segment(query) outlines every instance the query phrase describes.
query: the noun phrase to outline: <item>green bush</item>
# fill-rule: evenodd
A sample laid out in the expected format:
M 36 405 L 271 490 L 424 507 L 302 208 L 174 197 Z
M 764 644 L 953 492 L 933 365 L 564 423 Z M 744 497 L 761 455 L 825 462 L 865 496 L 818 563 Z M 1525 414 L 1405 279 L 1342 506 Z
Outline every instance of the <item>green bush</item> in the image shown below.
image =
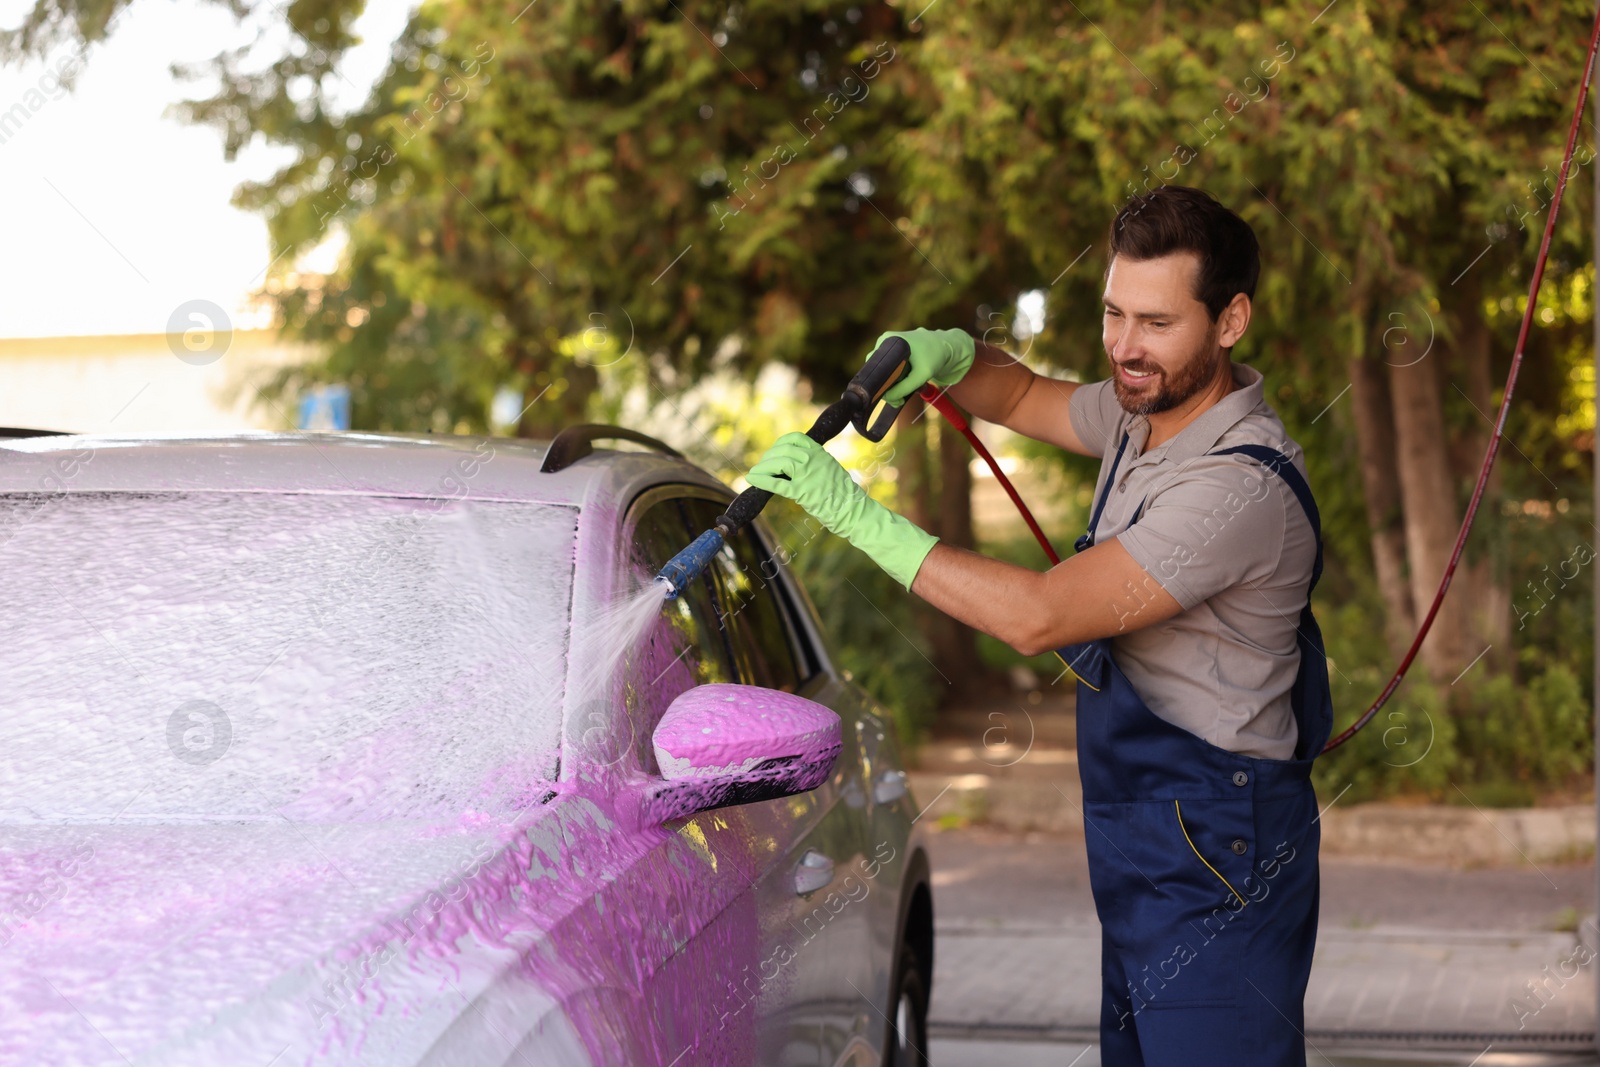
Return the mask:
M 1475 685 L 1436 686 L 1418 678 L 1408 681 L 1366 730 L 1315 765 L 1318 788 L 1328 800 L 1347 788 L 1345 802 L 1413 795 L 1440 802 L 1493 807 L 1527 806 L 1535 803 L 1542 792 L 1578 784 L 1591 766 L 1594 744 L 1589 704 L 1578 678 L 1565 664 L 1555 663 L 1522 686 L 1503 673 Z
M 1534 804 L 1541 796 L 1583 787 L 1592 767 L 1594 736 L 1588 682 L 1592 669 L 1592 586 L 1587 571 L 1572 579 L 1574 549 L 1588 531 L 1588 511 L 1565 506 L 1542 518 L 1509 508 L 1482 529 L 1497 536 L 1491 555 L 1508 570 L 1513 612 L 1511 648 L 1498 647 L 1453 683 L 1431 684 L 1419 663 L 1371 724 L 1348 743 L 1317 762 L 1315 776 L 1325 802 L 1349 786 L 1341 803 L 1402 796 L 1488 808 Z M 1384 634 L 1385 603 L 1370 572 L 1333 563 L 1331 580 L 1320 585 L 1314 604 L 1328 650 L 1338 732 L 1355 720 L 1385 686 L 1396 664 Z M 1467 610 L 1462 603 L 1447 600 L 1443 611 Z
M 1564 784 L 1587 770 L 1594 750 L 1590 709 L 1578 679 L 1565 664 L 1555 663 L 1519 688 L 1510 677 L 1502 675 L 1464 691 L 1459 714 L 1463 754 L 1468 761 L 1466 770 L 1476 781 L 1518 783 L 1530 791 L 1539 786 Z
M 1406 793 L 1441 798 L 1458 769 L 1455 722 L 1445 710 L 1440 692 L 1424 682 L 1407 682 L 1367 727 L 1333 753 L 1317 759 L 1314 777 L 1325 804 L 1340 796 L 1342 803 L 1389 798 Z M 1336 677 L 1333 691 L 1360 702 L 1360 707 L 1339 706 L 1336 733 L 1362 712 L 1386 679 L 1372 679 L 1362 672 L 1361 684 L 1343 685 Z

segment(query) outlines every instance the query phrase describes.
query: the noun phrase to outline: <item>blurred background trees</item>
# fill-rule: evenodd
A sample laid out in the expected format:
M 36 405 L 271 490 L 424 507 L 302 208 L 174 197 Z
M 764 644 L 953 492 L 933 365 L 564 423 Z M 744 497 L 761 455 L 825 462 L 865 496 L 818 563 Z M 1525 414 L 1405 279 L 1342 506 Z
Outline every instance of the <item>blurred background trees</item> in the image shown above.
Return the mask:
M 283 55 L 226 54 L 202 72 L 220 91 L 183 105 L 188 119 L 217 127 L 230 154 L 257 137 L 296 149 L 296 161 L 236 199 L 266 216 L 281 261 L 330 239 L 344 242 L 340 269 L 325 278 L 270 276 L 267 287 L 285 330 L 323 347 L 323 361 L 284 373 L 269 393 L 290 396 L 322 381 L 349 385 L 357 428 L 543 434 L 574 419 L 614 418 L 663 436 L 733 482 L 766 444 L 839 390 L 885 328 L 962 326 L 1050 373 L 1088 381 L 1103 376 L 1099 297 L 1109 219 L 1131 195 L 1170 181 L 1207 188 L 1256 227 L 1265 260 L 1251 330 L 1233 355 L 1267 374 L 1269 398 L 1306 451 L 1325 526 L 1329 570 L 1317 593 L 1343 721 L 1363 710 L 1408 642 L 1447 561 L 1494 418 L 1581 71 L 1588 5 L 1486 2 L 1456 10 L 1388 2 L 1122 5 L 958 0 L 919 2 L 423 2 L 365 104 L 342 112 L 328 102 L 361 0 L 290 0 Z M 1485 802 L 1515 802 L 1572 787 L 1591 760 L 1593 375 L 1592 136 L 1583 136 L 1506 440 L 1469 552 L 1416 671 L 1383 720 L 1320 770 L 1326 786 L 1444 794 L 1446 781 L 1473 780 Z M 834 543 L 797 557 L 856 677 L 899 709 L 910 732 L 926 725 L 935 705 L 998 685 L 1018 657 L 914 603 L 849 549 Z M 886 453 L 841 441 L 841 455 L 875 470 L 874 491 L 953 544 L 975 544 L 966 444 L 912 404 Z M 38 54 L 59 39 L 100 35 L 123 0 L 39 0 L 25 23 L 0 39 L 3 55 Z M 1064 547 L 1080 529 L 1097 462 L 1019 443 L 1011 452 L 1056 498 L 1051 535 Z M 1006 535 L 981 547 L 1036 565 L 1044 559 L 1025 538 Z

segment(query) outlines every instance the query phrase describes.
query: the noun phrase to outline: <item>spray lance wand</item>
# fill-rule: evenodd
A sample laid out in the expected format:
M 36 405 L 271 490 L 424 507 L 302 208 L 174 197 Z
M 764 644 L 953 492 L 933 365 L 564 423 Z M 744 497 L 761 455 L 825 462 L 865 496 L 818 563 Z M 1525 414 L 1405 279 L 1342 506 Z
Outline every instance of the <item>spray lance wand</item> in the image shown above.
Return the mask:
M 903 338 L 891 337 L 883 342 L 847 386 L 841 398 L 821 411 L 806 435 L 819 444 L 825 444 L 851 424 L 869 441 L 881 442 L 904 406 L 878 405 L 885 392 L 903 377 L 909 368 L 910 348 Z M 676 598 L 706 567 L 732 535 L 752 521 L 771 499 L 772 493 L 753 486 L 743 491 L 705 533 L 667 562 L 655 580 L 666 584 L 668 600 Z

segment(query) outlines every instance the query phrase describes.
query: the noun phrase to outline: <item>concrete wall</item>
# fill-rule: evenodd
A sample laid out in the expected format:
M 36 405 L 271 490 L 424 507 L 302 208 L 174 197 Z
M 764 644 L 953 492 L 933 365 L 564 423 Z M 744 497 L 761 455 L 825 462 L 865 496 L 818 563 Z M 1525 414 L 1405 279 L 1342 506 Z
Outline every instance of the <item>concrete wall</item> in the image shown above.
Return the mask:
M 236 330 L 218 356 L 206 363 L 189 352 L 190 362 L 176 356 L 167 334 L 154 334 L 0 339 L 0 425 L 92 433 L 178 432 L 225 432 L 249 429 L 288 429 L 294 426 L 294 411 L 255 404 L 255 387 L 283 365 L 310 357 L 311 350 L 284 340 L 274 330 Z

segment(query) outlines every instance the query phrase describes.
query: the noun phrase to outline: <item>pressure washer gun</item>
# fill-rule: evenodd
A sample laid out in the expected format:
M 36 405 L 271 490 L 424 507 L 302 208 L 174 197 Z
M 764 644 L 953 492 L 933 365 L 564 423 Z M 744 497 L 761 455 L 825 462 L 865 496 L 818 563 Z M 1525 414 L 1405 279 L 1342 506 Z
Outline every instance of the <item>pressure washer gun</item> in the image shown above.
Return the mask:
M 881 442 L 904 406 L 879 405 L 884 393 L 904 376 L 909 369 L 910 347 L 903 338 L 891 337 L 878 347 L 860 372 L 850 381 L 840 399 L 822 410 L 806 435 L 821 445 L 836 437 L 849 424 L 869 441 Z M 668 600 L 673 599 L 708 566 L 727 539 L 758 516 L 773 494 L 752 486 L 741 493 L 711 527 L 665 565 L 655 580 L 666 583 Z

